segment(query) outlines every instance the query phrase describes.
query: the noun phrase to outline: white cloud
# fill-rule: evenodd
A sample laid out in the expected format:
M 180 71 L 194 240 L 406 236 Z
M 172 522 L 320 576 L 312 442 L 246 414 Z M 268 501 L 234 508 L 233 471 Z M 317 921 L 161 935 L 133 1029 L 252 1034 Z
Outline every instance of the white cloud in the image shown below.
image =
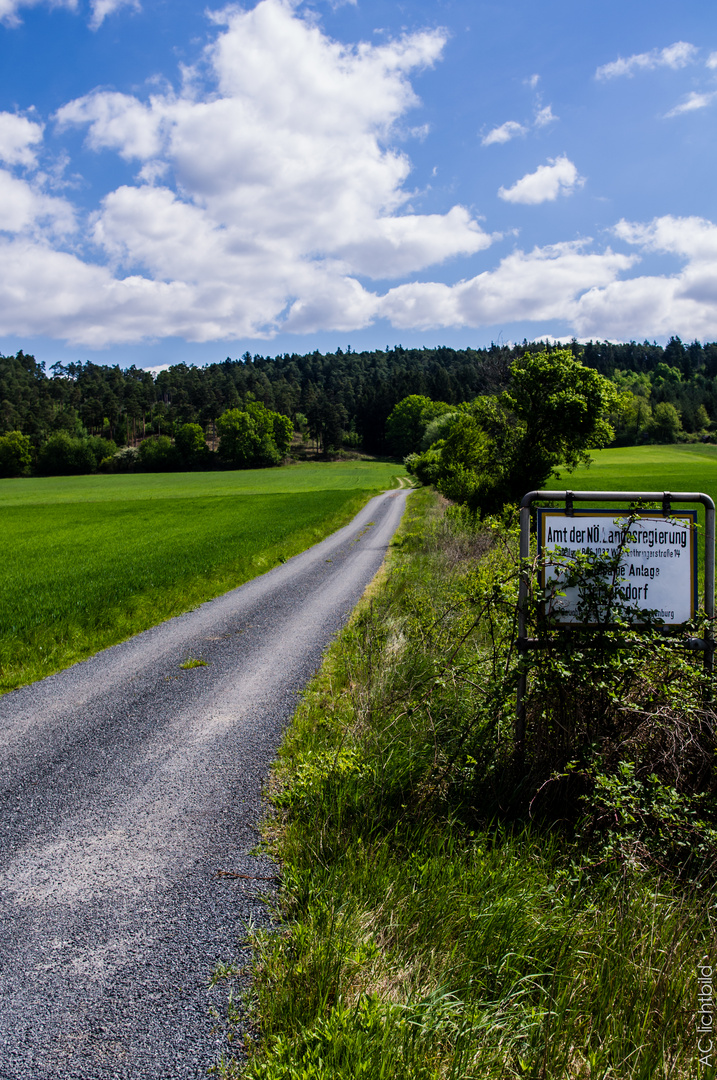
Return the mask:
M 91 9 L 92 13 L 90 23 L 91 29 L 98 29 L 106 17 L 123 7 L 130 7 L 136 11 L 140 11 L 140 5 L 139 0 L 91 0 Z
M 553 114 L 551 106 L 548 105 L 537 110 L 534 119 L 534 127 L 541 128 L 559 119 Z
M 659 64 L 667 66 L 674 69 L 679 69 L 693 62 L 696 58 L 697 51 L 696 47 L 688 43 L 680 41 L 668 47 L 662 49 L 659 55 Z
M 19 14 L 19 10 L 23 7 L 32 7 L 44 2 L 47 2 L 50 7 L 63 7 L 73 11 L 77 10 L 77 0 L 0 0 L 0 21 L 4 23 L 8 26 L 16 26 L 20 24 L 21 20 Z
M 495 238 L 486 234 L 463 207 L 454 206 L 446 215 L 422 215 L 410 214 L 379 218 L 353 229 L 353 238 L 346 237 L 340 250 L 340 257 L 347 272 L 359 266 L 362 274 L 375 279 L 384 279 L 407 274 L 442 262 L 446 259 L 458 255 L 468 255 L 487 248 Z
M 380 302 L 378 311 L 398 327 L 478 326 L 524 320 L 569 319 L 575 314 L 578 295 L 597 284 L 604 287 L 635 262 L 635 257 L 608 251 L 600 255 L 582 250 L 590 242 L 554 244 L 528 253 L 516 251 L 501 261 L 497 268 L 453 286 L 431 283 L 413 283 L 392 288 Z
M 14 176 L 8 170 L 0 169 L 0 231 L 15 234 L 30 234 L 34 236 L 53 237 L 61 237 L 73 231 L 75 227 L 75 218 L 73 209 L 66 200 L 45 194 L 29 183 Z
M 139 159 L 143 161 L 159 154 L 161 143 L 161 125 L 169 104 L 166 100 L 150 99 L 150 105 L 144 105 L 133 97 L 115 92 L 96 92 L 61 107 L 55 116 L 60 130 L 70 126 L 88 125 L 88 144 L 93 150 L 110 149 L 117 150 L 125 160 Z
M 645 251 L 675 256 L 683 261 L 683 267 L 675 273 L 658 276 L 646 276 L 615 282 L 602 289 L 591 289 L 581 298 L 574 326 L 579 333 L 592 334 L 600 327 L 600 334 L 613 338 L 658 337 L 676 333 L 685 338 L 714 339 L 717 335 L 717 225 L 707 220 L 695 217 L 679 218 L 668 215 L 646 224 L 620 221 L 613 231 L 620 239 Z
M 49 8 L 64 8 L 77 13 L 79 6 L 78 0 L 0 0 L 0 21 L 9 26 L 18 26 L 21 21 L 19 13 L 21 8 L 33 7 L 45 2 Z M 107 16 L 124 7 L 130 7 L 135 10 L 140 10 L 139 0 L 90 0 L 90 17 L 89 24 L 92 29 L 98 29 Z
M 623 219 L 614 228 L 615 235 L 629 244 L 651 252 L 672 254 L 696 263 L 717 262 L 717 227 L 707 219 L 696 217 L 677 218 L 671 215 L 665 215 L 646 224 L 628 222 Z
M 710 54 L 706 61 L 706 67 L 709 69 L 713 69 L 717 68 L 717 51 Z
M 497 144 L 504 144 L 516 137 L 525 136 L 529 130 L 529 125 L 510 120 L 493 129 L 481 139 L 481 145 L 486 146 Z M 542 107 L 537 107 L 532 122 L 532 126 L 539 129 L 559 119 L 553 114 L 551 105 Z
M 717 97 L 717 91 L 704 93 L 692 92 L 680 103 L 674 107 L 665 114 L 665 118 L 669 118 L 689 112 L 701 109 L 710 105 Z
M 518 136 L 522 136 L 526 134 L 528 129 L 520 123 L 510 120 L 491 130 L 487 135 L 482 138 L 481 143 L 484 146 L 496 144 L 503 144 Z
M 498 192 L 500 198 L 509 202 L 534 205 L 549 201 L 553 201 L 561 194 L 570 194 L 584 183 L 584 178 L 580 177 L 575 166 L 565 155 L 555 159 L 549 159 L 549 164 L 541 166 L 533 173 L 526 174 L 510 188 L 501 187 Z
M 410 82 L 410 74 L 439 60 L 447 36 L 440 29 L 413 34 L 377 45 L 344 46 L 327 38 L 313 17 L 302 18 L 289 0 L 262 0 L 250 11 L 230 9 L 212 17 L 220 30 L 204 57 L 215 85 L 207 90 L 189 70 L 183 93 L 157 92 L 147 102 L 126 94 L 98 91 L 64 105 L 55 116 L 59 128 L 86 127 L 88 147 L 139 163 L 138 181 L 109 192 L 91 218 L 89 240 L 109 266 L 84 263 L 80 248 L 49 258 L 47 241 L 21 249 L 30 266 L 40 261 L 46 267 L 37 279 L 34 332 L 52 333 L 92 346 L 175 334 L 198 341 L 245 336 L 271 336 L 277 327 L 350 329 L 374 319 L 377 299 L 357 278 L 393 279 L 487 247 L 493 240 L 462 205 L 443 213 L 423 214 L 408 209 L 410 161 L 395 145 L 405 137 L 407 111 L 419 104 Z M 55 302 L 46 304 L 43 290 L 53 267 L 64 272 L 62 316 Z M 0 299 L 0 329 L 25 326 L 22 302 L 4 309 Z M 21 247 L 8 245 L 0 276 L 6 276 Z M 29 291 L 32 277 L 20 276 Z M 85 294 L 91 280 L 94 296 Z M 72 301 L 73 281 L 79 291 Z
M 631 77 L 639 70 L 650 70 L 660 67 L 666 67 L 676 70 L 695 62 L 698 51 L 695 46 L 686 42 L 680 41 L 660 50 L 656 49 L 645 53 L 635 54 L 626 58 L 620 57 L 616 60 L 599 67 L 596 71 L 595 75 L 597 79 L 608 79 L 621 76 Z
M 166 336 L 170 319 L 174 320 L 174 333 L 181 335 L 185 329 L 196 329 L 195 321 L 186 319 L 187 306 L 196 302 L 191 290 L 179 283 L 167 284 L 133 276 L 117 281 L 107 268 L 85 263 L 75 255 L 53 249 L 42 243 L 20 239 L 13 241 L 0 241 L 0 333 L 44 334 L 99 348 L 108 343 L 108 320 L 111 340 L 119 343 L 135 341 L 152 336 Z
M 704 219 L 666 216 L 645 224 L 622 221 L 613 229 L 617 238 L 642 251 L 676 256 L 685 264 L 674 273 L 624 278 L 640 257 L 611 251 L 597 253 L 586 250 L 591 242 L 558 244 L 527 252 L 517 251 L 501 261 L 496 268 L 453 286 L 436 283 L 412 283 L 393 288 L 379 301 L 377 310 L 399 328 L 478 327 L 515 322 L 561 320 L 581 339 L 629 340 L 662 337 L 675 333 L 686 339 L 714 340 L 717 336 L 717 225 Z
M 693 339 L 714 340 L 717 333 L 717 273 L 713 267 L 710 271 L 698 274 L 691 270 L 679 275 L 660 277 L 646 276 L 613 283 L 601 289 L 591 289 L 581 297 L 572 324 L 578 334 L 615 340 L 630 340 L 661 337 L 677 334 L 687 340 Z
M 93 347 L 175 336 L 194 342 L 333 330 L 351 332 L 384 317 L 398 328 L 477 327 L 533 320 L 543 330 L 548 320 L 559 320 L 579 335 L 623 339 L 677 332 L 684 337 L 717 338 L 717 226 L 705 220 L 664 217 L 648 223 L 619 222 L 614 234 L 623 251 L 595 250 L 591 240 L 513 252 L 479 275 L 453 284 L 402 281 L 454 257 L 480 252 L 497 240 L 460 204 L 442 213 L 422 214 L 409 205 L 410 161 L 399 145 L 409 127 L 406 114 L 418 104 L 410 82 L 412 73 L 439 60 L 446 34 L 436 30 L 374 45 L 343 46 L 329 39 L 315 21 L 286 0 L 263 0 L 250 11 L 231 9 L 217 17 L 216 40 L 205 56 L 206 68 L 178 94 L 158 91 L 148 99 L 100 91 L 66 104 L 58 113 L 58 124 L 85 127 L 89 147 L 137 163 L 138 179 L 107 193 L 80 234 L 69 202 L 47 195 L 37 174 L 31 182 L 0 169 L 0 333 L 46 335 Z M 564 154 L 500 192 L 509 201 L 537 204 L 573 190 L 584 181 Z M 42 127 L 0 116 L 0 151 L 8 164 L 33 165 Z M 627 278 L 643 252 L 658 252 L 680 263 L 671 274 Z
M 147 183 L 153 185 L 160 179 L 166 176 L 169 170 L 169 163 L 160 161 L 148 161 L 141 168 L 137 176 L 138 179 Z
M 33 166 L 37 164 L 36 155 L 36 148 L 43 140 L 43 126 L 22 116 L 5 112 L 0 112 L 0 160 L 9 165 Z

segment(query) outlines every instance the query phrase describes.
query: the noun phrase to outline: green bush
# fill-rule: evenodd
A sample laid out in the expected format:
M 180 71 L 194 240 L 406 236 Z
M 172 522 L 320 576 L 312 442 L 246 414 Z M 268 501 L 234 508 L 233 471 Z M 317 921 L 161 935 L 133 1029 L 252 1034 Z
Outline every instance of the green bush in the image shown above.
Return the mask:
M 287 453 L 293 434 L 293 425 L 288 417 L 270 410 L 258 402 L 250 402 L 242 409 L 230 409 L 217 419 L 217 427 L 220 437 L 218 454 L 226 463 L 241 468 L 279 465 Z
M 655 442 L 663 444 L 676 442 L 682 430 L 681 420 L 675 406 L 668 402 L 660 402 L 655 406 L 652 419 L 648 426 L 648 435 Z
M 206 466 L 208 462 L 210 453 L 203 430 L 199 424 L 191 424 L 187 423 L 178 427 L 175 434 L 175 445 L 185 465 L 191 467 Z
M 42 446 L 38 454 L 37 465 L 38 472 L 45 475 L 80 475 L 94 472 L 106 458 L 111 458 L 117 448 L 114 442 L 98 436 L 82 438 L 76 438 L 64 432 L 57 432 Z
M 432 400 L 424 395 L 409 395 L 395 406 L 386 421 L 386 437 L 390 450 L 400 458 L 419 450 L 427 426 L 434 420 L 444 414 L 450 412 L 452 407 L 443 402 Z
M 142 441 L 138 449 L 138 455 L 137 462 L 140 469 L 147 472 L 157 472 L 174 471 L 180 469 L 183 463 L 182 456 L 169 437 L 164 435 L 150 437 Z
M 24 475 L 28 471 L 32 461 L 32 445 L 29 438 L 18 431 L 12 431 L 0 437 L 0 477 L 12 477 Z

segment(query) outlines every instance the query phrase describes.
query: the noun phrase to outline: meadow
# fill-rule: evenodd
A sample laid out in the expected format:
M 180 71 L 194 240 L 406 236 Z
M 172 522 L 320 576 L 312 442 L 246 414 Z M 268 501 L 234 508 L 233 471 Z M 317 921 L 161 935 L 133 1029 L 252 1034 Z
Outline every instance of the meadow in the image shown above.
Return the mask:
M 41 678 L 233 588 L 304 550 L 347 522 L 374 492 L 397 486 L 397 465 L 359 461 L 289 466 L 281 469 L 234 472 L 38 478 L 0 480 L 3 545 L 3 587 L 0 593 L 0 693 Z
M 557 474 L 557 479 L 549 481 L 547 486 L 577 490 L 601 490 L 700 491 L 710 495 L 717 504 L 717 446 L 697 444 L 685 445 L 670 445 L 612 448 L 591 452 L 592 462 L 589 466 L 579 468 L 572 473 L 564 472 Z

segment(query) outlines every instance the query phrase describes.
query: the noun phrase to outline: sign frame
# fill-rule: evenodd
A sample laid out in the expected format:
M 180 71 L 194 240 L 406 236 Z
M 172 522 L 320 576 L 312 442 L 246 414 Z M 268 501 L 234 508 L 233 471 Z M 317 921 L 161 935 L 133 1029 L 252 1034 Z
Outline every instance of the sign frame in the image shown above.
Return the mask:
M 526 493 L 520 503 L 520 550 L 521 570 L 519 587 L 517 648 L 521 652 L 544 645 L 545 641 L 529 638 L 527 634 L 527 604 L 531 573 L 530 564 L 531 509 L 534 502 L 564 502 L 567 514 L 574 512 L 574 502 L 582 502 L 636 504 L 661 503 L 663 518 L 671 516 L 673 503 L 696 503 L 705 506 L 704 579 L 704 607 L 707 623 L 703 638 L 689 638 L 689 644 L 694 648 L 703 651 L 705 672 L 711 677 L 714 669 L 715 644 L 713 627 L 715 614 L 715 504 L 712 498 L 704 492 L 634 491 L 575 491 L 567 490 L 536 490 Z M 519 678 L 517 693 L 517 709 L 515 731 L 516 750 L 520 753 L 524 751 L 525 729 L 525 699 L 527 676 L 524 671 Z M 613 516 L 620 517 L 619 511 Z
M 584 553 L 597 549 L 598 553 L 615 554 L 615 547 L 626 540 L 605 539 L 605 529 L 601 529 L 596 541 L 594 528 L 567 527 L 570 522 L 578 522 L 582 519 L 615 523 L 618 528 L 620 521 L 635 520 L 634 541 L 627 537 L 625 562 L 633 571 L 634 562 L 645 562 L 645 553 L 638 547 L 639 557 L 631 559 L 628 553 L 642 535 L 641 522 L 665 522 L 665 530 L 650 529 L 647 534 L 652 565 L 639 568 L 640 584 L 632 587 L 636 595 L 624 599 L 636 601 L 643 599 L 642 591 L 644 587 L 644 602 L 630 604 L 633 611 L 640 606 L 645 612 L 656 610 L 657 604 L 649 602 L 648 589 L 655 589 L 655 581 L 677 553 L 668 540 L 661 540 L 660 535 L 674 536 L 676 522 L 678 532 L 685 536 L 684 547 L 690 563 L 687 572 L 689 587 L 689 611 L 684 619 L 663 619 L 664 626 L 678 626 L 695 617 L 697 609 L 698 571 L 698 538 L 696 534 L 697 510 L 672 511 L 667 517 L 658 510 L 623 510 L 588 507 L 567 511 L 552 507 L 540 507 L 536 509 L 538 553 L 550 551 L 545 534 L 549 519 L 565 522 L 565 528 L 556 530 L 566 534 L 559 539 L 570 546 L 566 559 L 570 558 L 573 548 Z M 559 604 L 552 614 L 554 627 L 588 628 L 601 626 L 606 628 L 608 623 L 586 622 L 568 617 L 561 618 Z M 545 563 L 540 568 L 542 588 L 546 588 L 550 579 Z M 658 553 L 667 557 L 662 563 L 657 561 Z M 635 627 L 647 624 L 633 621 Z M 654 530 L 658 536 L 650 535 Z

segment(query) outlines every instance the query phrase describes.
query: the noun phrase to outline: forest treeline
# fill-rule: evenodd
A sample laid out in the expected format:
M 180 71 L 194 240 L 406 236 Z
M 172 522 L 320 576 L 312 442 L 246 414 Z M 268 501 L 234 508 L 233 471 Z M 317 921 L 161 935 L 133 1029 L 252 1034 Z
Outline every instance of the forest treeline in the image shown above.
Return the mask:
M 143 369 L 85 363 L 54 364 L 49 371 L 31 355 L 0 356 L 0 437 L 16 431 L 29 438 L 36 459 L 51 438 L 61 432 L 73 439 L 108 439 L 118 447 L 137 447 L 149 436 L 174 438 L 182 426 L 199 424 L 210 442 L 217 439 L 217 420 L 229 410 L 244 410 L 253 402 L 288 418 L 320 452 L 359 447 L 370 453 L 392 453 L 385 424 L 396 403 L 413 393 L 454 405 L 506 389 L 513 362 L 526 354 L 554 350 L 558 345 L 526 341 L 520 345 L 458 350 L 449 348 L 404 349 L 400 346 L 375 351 L 296 354 L 267 357 L 247 353 L 241 358 L 199 367 L 177 364 L 155 375 Z M 617 442 L 670 441 L 683 436 L 704 437 L 717 413 L 717 343 L 686 345 L 674 336 L 665 347 L 649 343 L 572 342 L 568 347 L 574 357 L 614 382 L 620 391 L 620 404 L 612 419 Z M 97 443 L 92 443 L 95 460 L 102 455 Z

